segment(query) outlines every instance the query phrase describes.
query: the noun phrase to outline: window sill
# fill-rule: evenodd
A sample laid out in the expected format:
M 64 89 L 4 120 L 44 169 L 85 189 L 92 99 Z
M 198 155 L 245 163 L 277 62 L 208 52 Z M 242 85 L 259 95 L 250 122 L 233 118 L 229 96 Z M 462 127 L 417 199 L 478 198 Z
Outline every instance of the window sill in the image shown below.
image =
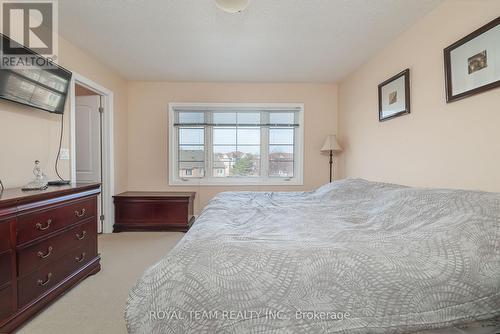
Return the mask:
M 260 179 L 256 180 L 242 179 L 238 180 L 232 179 L 217 180 L 197 179 L 189 179 L 185 180 L 177 179 L 169 180 L 169 186 L 185 186 L 189 187 L 198 186 L 228 186 L 232 187 L 237 186 L 303 186 L 303 180 L 296 178 L 298 179 L 291 179 L 287 181 L 283 180 L 268 180 L 264 181 Z

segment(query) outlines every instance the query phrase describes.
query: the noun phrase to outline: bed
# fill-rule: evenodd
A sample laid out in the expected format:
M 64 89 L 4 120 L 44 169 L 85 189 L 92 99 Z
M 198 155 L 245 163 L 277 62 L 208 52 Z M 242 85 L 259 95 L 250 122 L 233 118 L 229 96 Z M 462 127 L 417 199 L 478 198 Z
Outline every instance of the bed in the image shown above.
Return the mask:
M 128 333 L 426 333 L 495 333 L 499 330 L 500 308 L 500 194 L 457 190 L 413 188 L 358 179 L 346 179 L 329 184 L 309 192 L 223 192 L 213 198 L 190 230 L 172 251 L 145 272 L 130 293 L 125 312 Z

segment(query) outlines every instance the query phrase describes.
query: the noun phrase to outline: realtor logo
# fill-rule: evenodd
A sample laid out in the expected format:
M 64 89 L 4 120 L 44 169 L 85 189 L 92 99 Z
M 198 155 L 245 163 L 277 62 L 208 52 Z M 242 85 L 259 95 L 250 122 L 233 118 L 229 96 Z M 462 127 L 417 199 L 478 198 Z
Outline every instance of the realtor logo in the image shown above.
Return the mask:
M 2 38 L 1 44 L 2 57 L 13 56 L 17 56 L 24 66 L 29 66 L 29 60 L 26 56 L 27 51 L 21 46 L 23 46 L 47 58 L 48 61 L 55 62 L 57 51 L 57 0 L 36 1 L 12 0 L 0 0 L 0 17 L 2 21 L 0 25 L 1 33 L 9 39 Z M 25 55 L 25 59 L 20 58 Z

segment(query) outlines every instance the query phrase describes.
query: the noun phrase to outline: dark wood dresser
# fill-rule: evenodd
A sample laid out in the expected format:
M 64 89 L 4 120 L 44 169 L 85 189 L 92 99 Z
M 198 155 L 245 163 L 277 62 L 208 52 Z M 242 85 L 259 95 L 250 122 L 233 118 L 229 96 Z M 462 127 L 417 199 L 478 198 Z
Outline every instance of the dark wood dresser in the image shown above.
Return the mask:
M 51 187 L 44 191 L 22 191 L 18 189 L 6 189 L 0 196 L 0 333 L 9 333 L 45 307 L 56 298 L 88 276 L 97 273 L 100 269 L 100 259 L 97 249 L 97 196 L 100 191 L 100 184 L 76 184 L 58 187 Z
M 193 212 L 195 192 L 136 192 L 132 191 L 119 194 L 114 196 L 115 210 L 115 217 L 114 232 L 131 231 L 181 231 L 186 232 L 194 219 Z

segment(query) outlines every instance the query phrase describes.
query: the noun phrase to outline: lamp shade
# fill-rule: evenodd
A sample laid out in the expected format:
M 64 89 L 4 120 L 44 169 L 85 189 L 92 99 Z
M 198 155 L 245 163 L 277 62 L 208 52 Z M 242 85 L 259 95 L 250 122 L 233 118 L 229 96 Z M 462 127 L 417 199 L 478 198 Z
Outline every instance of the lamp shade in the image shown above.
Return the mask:
M 321 149 L 322 152 L 326 152 L 333 151 L 338 152 L 342 151 L 342 149 L 339 144 L 335 135 L 328 135 Z

